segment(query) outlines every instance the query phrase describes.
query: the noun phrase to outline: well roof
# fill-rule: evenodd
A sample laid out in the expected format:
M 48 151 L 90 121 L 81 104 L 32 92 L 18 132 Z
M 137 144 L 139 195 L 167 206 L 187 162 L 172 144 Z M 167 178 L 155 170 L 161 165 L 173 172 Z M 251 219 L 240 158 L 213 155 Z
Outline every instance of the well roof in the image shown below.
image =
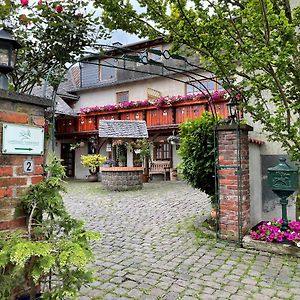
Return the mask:
M 127 120 L 101 120 L 99 126 L 99 137 L 114 138 L 148 138 L 148 133 L 146 123 L 145 121 Z

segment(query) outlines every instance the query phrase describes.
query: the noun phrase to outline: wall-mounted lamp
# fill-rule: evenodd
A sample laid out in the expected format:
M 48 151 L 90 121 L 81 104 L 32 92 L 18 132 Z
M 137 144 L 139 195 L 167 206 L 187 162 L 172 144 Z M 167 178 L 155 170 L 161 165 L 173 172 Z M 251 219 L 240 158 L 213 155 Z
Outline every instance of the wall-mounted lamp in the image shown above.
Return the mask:
M 22 47 L 21 46 L 13 37 L 11 34 L 4 30 L 0 30 L 0 88 L 6 90 L 8 90 L 8 81 L 7 74 L 13 71 L 16 62 L 17 50 Z

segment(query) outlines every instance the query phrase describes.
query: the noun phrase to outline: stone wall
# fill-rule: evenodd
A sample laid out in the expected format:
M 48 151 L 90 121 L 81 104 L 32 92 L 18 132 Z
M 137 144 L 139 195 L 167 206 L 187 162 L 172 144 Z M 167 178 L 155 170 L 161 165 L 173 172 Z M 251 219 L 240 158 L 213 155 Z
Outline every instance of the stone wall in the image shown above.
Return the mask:
M 143 168 L 133 167 L 113 167 L 111 168 L 105 168 L 101 169 L 102 175 L 102 183 L 107 190 L 114 191 L 122 191 L 135 190 L 142 189 L 143 183 L 142 176 L 143 172 Z
M 43 169 L 42 165 L 44 160 L 43 155 L 11 155 L 2 153 L 3 123 L 7 123 L 23 125 L 28 125 L 36 127 L 43 127 L 45 123 L 44 114 L 45 108 L 51 105 L 50 101 L 43 98 L 14 93 L 10 93 L 0 89 L 0 165 L 0 230 L 14 229 L 25 225 L 25 217 L 23 212 L 18 208 L 20 197 L 28 185 L 39 183 L 43 178 Z M 23 164 L 24 160 L 31 160 L 35 163 L 34 172 L 28 173 L 23 173 Z
M 250 196 L 249 173 L 249 155 L 248 132 L 253 128 L 249 126 L 241 126 L 240 131 L 237 131 L 236 125 L 228 125 L 226 126 L 221 126 L 218 130 L 218 142 L 219 164 L 218 176 L 219 184 L 219 220 L 221 236 L 222 239 L 234 240 L 238 240 L 239 236 L 239 228 L 242 235 L 246 234 L 250 227 Z M 241 164 L 239 170 L 238 147 L 237 139 L 239 140 L 240 146 L 240 160 Z M 239 205 L 239 196 L 240 198 L 240 208 Z M 239 220 L 239 214 L 240 216 L 240 223 Z

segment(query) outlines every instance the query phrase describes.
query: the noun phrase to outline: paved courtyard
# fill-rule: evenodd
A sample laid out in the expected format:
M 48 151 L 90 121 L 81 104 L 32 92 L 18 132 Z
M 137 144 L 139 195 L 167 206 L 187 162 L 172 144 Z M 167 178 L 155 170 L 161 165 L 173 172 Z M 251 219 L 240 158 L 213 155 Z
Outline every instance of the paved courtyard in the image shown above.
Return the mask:
M 65 202 L 72 215 L 85 221 L 89 229 L 101 232 L 103 238 L 92 246 L 97 257 L 93 267 L 96 271 L 97 279 L 91 287 L 82 289 L 80 299 L 163 299 L 167 300 L 212 299 L 300 299 L 300 259 L 241 249 L 230 243 L 218 242 L 193 229 L 194 220 L 203 218 L 210 212 L 210 205 L 206 196 L 181 182 L 166 182 L 146 184 L 142 191 L 116 193 L 104 191 L 100 183 L 92 183 L 71 181 L 68 185 L 69 193 L 65 195 Z

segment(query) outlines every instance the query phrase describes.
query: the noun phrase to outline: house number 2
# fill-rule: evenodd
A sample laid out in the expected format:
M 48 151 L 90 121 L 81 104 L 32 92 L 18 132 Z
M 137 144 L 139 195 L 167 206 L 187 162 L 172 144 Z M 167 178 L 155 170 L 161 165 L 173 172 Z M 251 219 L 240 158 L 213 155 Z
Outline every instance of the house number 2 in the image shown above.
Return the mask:
M 34 164 L 33 160 L 25 160 L 23 164 L 23 172 L 26 173 L 30 173 L 34 172 Z

